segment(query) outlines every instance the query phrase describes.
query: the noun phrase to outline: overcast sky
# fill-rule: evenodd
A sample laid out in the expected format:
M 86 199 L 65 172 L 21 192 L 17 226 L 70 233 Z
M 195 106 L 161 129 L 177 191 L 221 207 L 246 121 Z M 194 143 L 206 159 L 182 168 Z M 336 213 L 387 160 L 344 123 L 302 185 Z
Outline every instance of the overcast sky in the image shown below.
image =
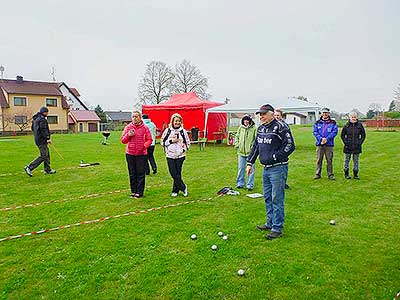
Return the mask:
M 137 87 L 146 65 L 153 60 L 162 61 L 172 66 L 186 58 L 198 66 L 202 73 L 209 78 L 212 100 L 222 101 L 227 97 L 237 104 L 242 103 L 260 105 L 270 100 L 302 95 L 308 97 L 312 101 L 342 112 L 357 108 L 365 112 L 371 102 L 377 102 L 387 109 L 400 80 L 400 0 L 354 0 L 228 1 L 208 0 L 186 1 L 170 0 L 150 1 L 119 0 L 107 1 L 101 0 L 35 1 L 20 0 L 15 1 L 2 1 L 0 8 L 0 64 L 6 68 L 4 78 L 13 78 L 19 74 L 28 80 L 51 81 L 51 67 L 55 67 L 57 81 L 64 81 L 71 87 L 76 87 L 82 95 L 82 99 L 93 105 L 99 104 L 105 109 L 131 109 L 137 96 Z

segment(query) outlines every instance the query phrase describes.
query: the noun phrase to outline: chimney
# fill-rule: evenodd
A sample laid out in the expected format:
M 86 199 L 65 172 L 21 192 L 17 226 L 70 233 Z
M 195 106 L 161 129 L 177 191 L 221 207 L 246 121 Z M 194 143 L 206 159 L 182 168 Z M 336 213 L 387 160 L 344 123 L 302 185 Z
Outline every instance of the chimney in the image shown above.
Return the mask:
M 18 76 L 16 77 L 17 83 L 22 83 L 23 81 L 23 76 Z

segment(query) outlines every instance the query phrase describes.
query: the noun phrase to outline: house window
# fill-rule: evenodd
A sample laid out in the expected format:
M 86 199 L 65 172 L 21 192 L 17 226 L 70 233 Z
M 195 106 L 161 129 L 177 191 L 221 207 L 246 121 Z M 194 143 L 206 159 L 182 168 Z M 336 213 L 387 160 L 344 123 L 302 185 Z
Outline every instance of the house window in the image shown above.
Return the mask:
M 27 123 L 27 116 L 15 116 L 15 124 L 23 124 Z
M 14 97 L 14 106 L 27 106 L 27 98 L 25 97 Z
M 57 107 L 57 99 L 55 98 L 46 98 L 46 106 L 49 107 Z
M 58 116 L 47 116 L 48 125 L 49 124 L 58 124 Z

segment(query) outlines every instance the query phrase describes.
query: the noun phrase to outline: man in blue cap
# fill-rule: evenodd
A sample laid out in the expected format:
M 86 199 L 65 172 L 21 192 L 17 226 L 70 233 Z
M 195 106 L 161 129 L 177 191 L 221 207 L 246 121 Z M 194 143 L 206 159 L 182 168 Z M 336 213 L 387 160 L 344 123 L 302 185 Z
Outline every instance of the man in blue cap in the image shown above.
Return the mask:
M 53 174 L 57 172 L 50 167 L 50 156 L 48 146 L 51 142 L 50 137 L 50 132 L 48 124 L 46 117 L 48 116 L 48 107 L 41 107 L 39 112 L 33 116 L 32 121 L 32 131 L 34 135 L 35 143 L 39 149 L 40 155 L 33 161 L 28 165 L 24 167 L 25 172 L 28 176 L 32 177 L 32 171 L 36 168 L 44 161 L 44 170 L 45 174 Z
M 333 169 L 334 140 L 338 132 L 338 127 L 335 120 L 331 119 L 330 114 L 330 110 L 327 108 L 322 108 L 322 115 L 320 120 L 316 121 L 313 127 L 313 134 L 316 140 L 317 154 L 317 165 L 315 174 L 314 179 L 321 179 L 322 164 L 324 155 L 326 157 L 327 167 L 328 179 L 335 180 Z
M 254 164 L 258 156 L 260 161 L 264 168 L 263 173 L 263 193 L 264 195 L 267 219 L 264 225 L 257 225 L 257 229 L 263 231 L 271 231 L 266 235 L 266 239 L 270 240 L 281 237 L 284 223 L 284 207 L 285 187 L 288 171 L 288 157 L 295 149 L 294 141 L 291 132 L 288 127 L 274 118 L 274 108 L 269 104 L 265 104 L 255 113 L 260 115 L 260 125 L 257 130 L 257 134 L 247 161 L 247 169 L 248 175 L 252 170 L 252 164 Z

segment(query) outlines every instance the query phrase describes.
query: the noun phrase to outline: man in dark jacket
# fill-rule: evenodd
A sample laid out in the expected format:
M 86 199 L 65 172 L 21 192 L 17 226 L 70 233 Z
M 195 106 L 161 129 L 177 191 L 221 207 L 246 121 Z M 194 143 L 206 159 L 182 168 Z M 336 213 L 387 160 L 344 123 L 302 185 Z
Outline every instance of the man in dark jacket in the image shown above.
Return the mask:
M 265 225 L 257 225 L 257 229 L 264 231 L 272 231 L 265 237 L 269 240 L 277 238 L 281 236 L 284 223 L 284 207 L 285 187 L 288 171 L 288 156 L 295 150 L 295 146 L 293 138 L 289 128 L 282 123 L 274 119 L 274 109 L 271 105 L 267 104 L 260 107 L 256 114 L 260 114 L 260 120 L 261 124 L 257 130 L 257 134 L 250 153 L 247 160 L 247 173 L 249 174 L 252 170 L 252 164 L 254 164 L 258 156 L 260 161 L 264 168 L 263 173 L 263 189 L 267 218 Z
M 345 179 L 351 179 L 349 172 L 349 164 L 352 154 L 353 156 L 353 178 L 358 180 L 359 178 L 358 174 L 359 170 L 359 155 L 362 151 L 362 145 L 366 137 L 366 134 L 363 125 L 358 121 L 356 112 L 352 112 L 349 116 L 349 121 L 345 125 L 342 130 L 341 134 L 341 138 L 344 144 L 343 152 L 345 153 L 344 169 Z
M 330 118 L 330 110 L 327 108 L 323 108 L 321 119 L 314 123 L 313 132 L 314 137 L 315 135 L 317 150 L 317 164 L 316 171 L 314 179 L 320 179 L 321 177 L 322 164 L 324 155 L 326 157 L 328 178 L 331 180 L 335 180 L 333 172 L 333 159 L 334 139 L 338 132 L 338 128 L 336 122 Z
M 33 116 L 32 121 L 32 130 L 34 137 L 35 143 L 39 149 L 40 155 L 33 161 L 29 165 L 24 168 L 25 171 L 28 176 L 32 177 L 32 171 L 36 168 L 44 161 L 44 170 L 45 174 L 53 174 L 57 172 L 50 167 L 50 156 L 48 146 L 51 142 L 50 137 L 50 133 L 48 123 L 46 118 L 48 114 L 48 107 L 42 107 L 38 113 Z

